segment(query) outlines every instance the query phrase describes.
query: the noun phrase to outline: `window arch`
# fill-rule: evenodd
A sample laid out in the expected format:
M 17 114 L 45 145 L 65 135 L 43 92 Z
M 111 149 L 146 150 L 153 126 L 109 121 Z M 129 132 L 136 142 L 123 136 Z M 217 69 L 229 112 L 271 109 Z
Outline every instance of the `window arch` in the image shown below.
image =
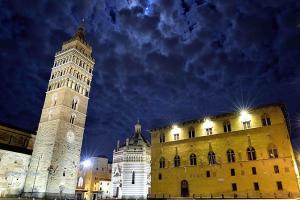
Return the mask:
M 175 167 L 179 167 L 180 165 L 180 158 L 177 154 L 174 158 L 174 165 Z
M 247 148 L 248 160 L 256 160 L 256 152 L 254 147 L 251 146 Z
M 190 127 L 188 132 L 189 134 L 189 138 L 195 138 L 195 129 L 192 127 Z
M 232 149 L 228 149 L 227 152 L 227 159 L 229 163 L 235 162 L 235 154 L 233 150 Z
M 163 157 L 161 158 L 160 159 L 160 168 L 165 168 L 165 158 Z
M 70 122 L 72 124 L 74 124 L 76 116 L 77 115 L 73 113 L 72 115 L 71 113 Z
M 77 110 L 78 109 L 79 99 L 77 96 L 73 98 L 71 108 L 75 110 Z
M 190 165 L 197 165 L 197 158 L 195 154 L 193 152 L 190 156 Z
M 270 126 L 271 125 L 271 121 L 270 116 L 266 113 L 265 113 L 261 116 L 262 126 Z
M 268 148 L 268 152 L 269 158 L 278 158 L 278 151 L 277 147 L 273 144 L 270 144 Z
M 208 160 L 209 164 L 212 164 L 210 165 L 215 164 L 218 163 L 216 161 L 216 157 L 214 152 L 212 151 L 211 150 L 208 154 Z
M 83 187 L 83 178 L 81 177 L 79 177 L 78 182 L 78 187 Z

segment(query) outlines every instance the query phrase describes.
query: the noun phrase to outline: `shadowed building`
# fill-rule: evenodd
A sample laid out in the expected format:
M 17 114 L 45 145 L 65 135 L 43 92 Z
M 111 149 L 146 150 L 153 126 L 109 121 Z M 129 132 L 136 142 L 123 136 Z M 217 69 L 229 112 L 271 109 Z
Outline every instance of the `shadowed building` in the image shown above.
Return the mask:
M 112 192 L 113 197 L 118 198 L 131 198 L 135 199 L 140 198 L 147 198 L 148 193 L 150 188 L 150 155 L 151 157 L 150 145 L 143 136 L 141 130 L 141 126 L 139 122 L 135 126 L 135 132 L 130 138 L 126 139 L 126 141 L 123 145 L 119 145 L 119 141 L 116 149 L 115 149 L 113 153 L 112 176 L 111 180 L 112 184 Z
M 27 171 L 30 160 L 35 139 L 35 134 L 32 132 L 7 125 L 1 124 L 0 127 L 0 197 L 14 197 L 18 196 L 22 193 L 25 181 Z
M 253 197 L 294 197 L 299 195 L 299 174 L 290 139 L 289 130 L 289 125 L 284 105 L 278 104 L 272 104 L 238 112 L 219 115 L 206 118 L 183 122 L 168 126 L 152 129 L 152 145 L 151 149 L 152 155 L 151 178 L 151 197 L 211 197 L 238 197 L 242 198 Z
M 83 27 L 80 27 L 74 36 L 69 40 L 63 43 L 62 50 L 56 53 L 52 70 L 37 132 L 36 139 L 28 172 L 24 189 L 24 196 L 31 196 L 38 197 L 55 198 L 74 198 L 77 180 L 77 173 L 79 166 L 82 141 L 84 130 L 93 70 L 94 60 L 91 56 L 92 51 L 92 47 L 88 45 L 85 39 Z

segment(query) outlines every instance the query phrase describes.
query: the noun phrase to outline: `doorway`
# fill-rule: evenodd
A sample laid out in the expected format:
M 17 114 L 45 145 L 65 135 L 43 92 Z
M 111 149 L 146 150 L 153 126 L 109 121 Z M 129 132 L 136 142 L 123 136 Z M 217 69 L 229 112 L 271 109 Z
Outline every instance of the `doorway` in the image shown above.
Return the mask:
M 181 183 L 181 197 L 188 197 L 189 196 L 188 181 L 186 180 L 182 180 Z

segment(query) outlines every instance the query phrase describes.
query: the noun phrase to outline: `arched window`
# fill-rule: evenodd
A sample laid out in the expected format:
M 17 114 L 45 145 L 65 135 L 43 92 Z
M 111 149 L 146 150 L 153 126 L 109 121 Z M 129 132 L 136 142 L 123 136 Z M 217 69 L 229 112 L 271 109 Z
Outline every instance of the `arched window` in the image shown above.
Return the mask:
M 177 154 L 174 158 L 174 165 L 175 167 L 179 167 L 180 165 L 180 158 Z
M 195 138 L 195 130 L 192 126 L 190 129 L 189 127 L 189 133 L 188 131 L 189 135 L 189 138 Z
M 227 159 L 229 163 L 234 162 L 235 162 L 235 154 L 233 150 L 232 149 L 228 149 L 227 152 Z
M 247 148 L 248 160 L 256 160 L 256 152 L 254 148 L 250 146 L 250 147 Z
M 78 97 L 74 97 L 72 101 L 72 103 L 71 108 L 75 110 L 77 110 L 78 109 L 79 99 Z
M 74 113 L 73 113 L 70 118 L 70 123 L 73 124 L 74 124 L 76 116 Z
M 211 150 L 208 154 L 208 160 L 209 164 L 212 164 L 210 165 L 215 164 L 217 163 L 216 160 L 215 153 L 212 151 Z
M 165 135 L 166 134 L 162 133 L 160 135 L 160 143 L 164 143 L 165 141 Z
M 163 158 L 160 158 L 160 168 L 165 168 L 165 158 L 161 157 Z
M 78 182 L 78 187 L 83 187 L 83 178 L 81 177 L 79 177 Z
M 225 132 L 231 132 L 231 126 L 230 121 L 226 121 L 223 123 L 224 131 Z
M 268 152 L 269 158 L 278 158 L 278 150 L 276 146 L 272 144 L 270 146 L 269 144 Z
M 270 126 L 271 125 L 271 121 L 270 116 L 266 113 L 264 113 L 261 118 L 262 124 L 262 126 Z
M 133 170 L 132 175 L 132 184 L 135 184 L 135 172 Z
M 197 159 L 195 154 L 193 152 L 190 156 L 190 165 L 197 165 Z

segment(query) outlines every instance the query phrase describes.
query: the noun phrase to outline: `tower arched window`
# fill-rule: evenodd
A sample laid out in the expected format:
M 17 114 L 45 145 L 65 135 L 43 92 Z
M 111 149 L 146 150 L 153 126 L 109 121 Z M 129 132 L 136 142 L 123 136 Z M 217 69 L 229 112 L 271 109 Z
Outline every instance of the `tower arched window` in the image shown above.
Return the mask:
M 76 116 L 74 113 L 73 113 L 70 118 L 70 123 L 73 124 L 74 124 Z
M 195 138 L 195 129 L 192 127 L 190 127 L 189 130 L 188 134 L 189 132 L 189 138 Z
M 235 154 L 233 150 L 232 149 L 228 149 L 227 152 L 227 159 L 229 163 L 235 162 Z
M 278 150 L 276 146 L 272 144 L 270 146 L 269 144 L 268 152 L 269 158 L 278 158 Z
M 254 148 L 254 147 L 251 146 L 247 148 L 248 161 L 249 160 L 256 160 L 256 152 Z
M 195 154 L 193 152 L 190 156 L 190 165 L 197 165 L 197 158 Z
M 71 108 L 75 110 L 79 109 L 78 108 L 79 101 L 78 97 L 74 97 L 72 101 L 72 103 Z
M 177 154 L 174 158 L 174 167 L 179 167 L 180 165 L 180 158 Z
M 262 126 L 270 126 L 271 125 L 271 121 L 270 116 L 266 113 L 265 113 L 261 116 Z
M 160 163 L 159 161 L 160 165 L 160 168 L 165 168 L 165 158 L 163 157 L 161 158 L 160 159 Z
M 165 134 L 164 133 L 160 133 L 160 141 L 159 139 L 160 143 L 164 143 L 165 141 Z
M 230 121 L 225 121 L 223 124 L 224 132 L 231 132 L 231 125 Z
M 214 152 L 212 151 L 211 150 L 208 154 L 208 161 L 210 165 L 218 163 L 216 161 L 216 157 Z
M 133 171 L 132 174 L 132 184 L 135 184 L 135 171 Z

